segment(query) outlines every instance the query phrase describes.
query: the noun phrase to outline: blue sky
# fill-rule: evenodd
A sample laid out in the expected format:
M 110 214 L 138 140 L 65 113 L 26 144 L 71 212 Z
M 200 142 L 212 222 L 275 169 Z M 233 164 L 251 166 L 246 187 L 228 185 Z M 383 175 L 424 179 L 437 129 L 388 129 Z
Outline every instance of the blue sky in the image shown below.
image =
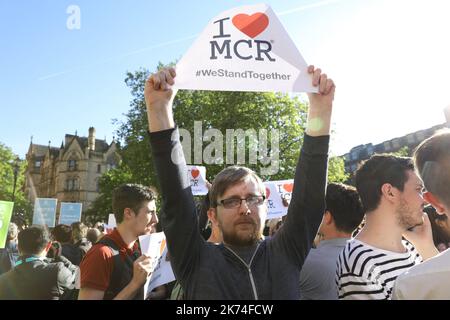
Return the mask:
M 0 107 L 1 111 L 0 142 L 10 147 L 23 158 L 28 148 L 31 135 L 34 143 L 59 146 L 67 133 L 87 136 L 89 126 L 95 126 L 98 138 L 111 140 L 117 127 L 112 124 L 113 117 L 120 119 L 129 108 L 131 96 L 124 82 L 126 72 L 136 70 L 142 67 L 153 70 L 159 61 L 170 62 L 180 58 L 211 19 L 221 12 L 242 5 L 261 3 L 258 1 L 205 0 L 199 1 L 130 1 L 42 0 L 38 1 L 2 0 L 0 4 L 0 42 L 1 54 Z M 333 118 L 335 134 L 331 149 L 334 154 L 341 154 L 358 144 L 371 142 L 376 143 L 444 122 L 442 109 L 450 103 L 450 92 L 448 88 L 448 74 L 450 70 L 448 38 L 449 23 L 446 15 L 449 11 L 447 1 L 365 0 L 278 0 L 265 2 L 275 11 L 307 62 L 321 67 L 337 82 L 337 94 Z M 78 5 L 81 15 L 81 29 L 69 30 L 66 25 L 69 14 L 65 12 L 70 5 Z

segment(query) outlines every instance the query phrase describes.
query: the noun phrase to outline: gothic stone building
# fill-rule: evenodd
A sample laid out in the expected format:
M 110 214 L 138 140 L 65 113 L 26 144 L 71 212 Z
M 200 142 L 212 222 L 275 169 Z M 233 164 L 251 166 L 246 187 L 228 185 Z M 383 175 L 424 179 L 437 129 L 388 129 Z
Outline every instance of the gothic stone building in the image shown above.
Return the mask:
M 98 183 L 99 177 L 108 170 L 115 167 L 120 163 L 121 159 L 117 151 L 117 144 L 113 141 L 110 145 L 104 140 L 95 139 L 95 128 L 89 127 L 89 137 L 66 134 L 60 148 L 35 144 L 31 142 L 26 157 L 28 168 L 26 173 L 25 192 L 33 205 L 35 198 L 58 198 L 58 214 L 61 202 L 81 202 L 83 212 L 87 210 L 99 194 Z

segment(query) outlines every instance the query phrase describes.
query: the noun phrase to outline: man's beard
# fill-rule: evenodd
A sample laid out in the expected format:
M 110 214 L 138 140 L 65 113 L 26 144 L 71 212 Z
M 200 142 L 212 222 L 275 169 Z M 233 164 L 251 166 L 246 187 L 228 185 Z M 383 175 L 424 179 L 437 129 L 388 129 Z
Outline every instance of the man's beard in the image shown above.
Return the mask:
M 422 214 L 419 215 L 419 212 L 416 212 L 412 211 L 406 201 L 407 200 L 401 199 L 401 201 L 396 211 L 397 221 L 399 225 L 400 226 L 404 229 L 406 230 L 423 224 Z
M 224 229 L 222 224 L 219 219 L 219 228 L 221 229 L 223 238 L 223 242 L 232 246 L 250 246 L 256 244 L 259 239 L 261 239 L 261 232 L 259 226 L 252 220 L 252 226 L 254 229 L 252 233 L 247 231 L 243 235 L 244 231 L 238 231 L 235 229 L 239 226 L 234 225 L 233 229 L 229 232 Z

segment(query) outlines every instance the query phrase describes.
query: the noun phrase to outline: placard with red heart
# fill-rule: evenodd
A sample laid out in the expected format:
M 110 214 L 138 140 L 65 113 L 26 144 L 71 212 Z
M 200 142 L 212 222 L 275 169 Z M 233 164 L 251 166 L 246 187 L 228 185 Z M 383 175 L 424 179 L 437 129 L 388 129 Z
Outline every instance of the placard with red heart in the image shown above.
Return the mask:
M 249 37 L 254 38 L 260 34 L 266 29 L 269 24 L 269 19 L 267 15 L 260 12 L 258 12 L 251 15 L 246 14 L 242 13 L 236 15 L 232 18 L 232 22 L 234 26 Z
M 187 166 L 188 171 L 187 174 L 188 180 L 190 181 L 192 193 L 194 195 L 205 195 L 208 193 L 208 189 L 206 185 L 206 167 L 202 166 Z
M 191 172 L 191 176 L 195 179 L 199 176 L 200 172 L 198 169 L 192 169 Z
M 177 89 L 204 90 L 237 91 L 276 92 L 318 92 L 317 87 L 312 86 L 312 77 L 307 71 L 308 65 L 271 7 L 265 4 L 257 4 L 238 7 L 222 12 L 209 21 L 205 28 L 176 66 L 177 74 L 175 85 Z

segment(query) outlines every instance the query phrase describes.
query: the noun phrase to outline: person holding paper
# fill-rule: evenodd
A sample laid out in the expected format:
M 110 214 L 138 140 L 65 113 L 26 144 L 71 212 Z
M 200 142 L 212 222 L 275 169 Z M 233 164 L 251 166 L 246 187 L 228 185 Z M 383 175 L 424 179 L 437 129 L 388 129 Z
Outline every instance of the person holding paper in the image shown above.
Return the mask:
M 162 193 L 163 205 L 161 220 L 171 258 L 172 268 L 185 293 L 186 299 L 299 299 L 298 287 L 300 270 L 311 246 L 325 210 L 325 195 L 331 112 L 335 89 L 334 82 L 319 70 L 310 65 L 308 69 L 313 86 L 318 89 L 318 93 L 309 94 L 310 107 L 305 137 L 296 172 L 293 194 L 284 226 L 270 239 L 261 240 L 261 234 L 267 211 L 265 199 L 265 187 L 260 178 L 249 168 L 233 166 L 225 169 L 214 178 L 210 192 L 211 207 L 214 212 L 213 222 L 222 230 L 223 243 L 217 245 L 205 242 L 198 230 L 196 210 L 187 175 L 187 171 L 177 129 L 172 114 L 172 104 L 174 93 L 171 86 L 175 84 L 176 71 L 172 68 L 162 70 L 150 76 L 145 85 L 145 98 L 148 115 L 150 139 L 154 162 Z
M 151 262 L 149 257 L 141 254 L 137 241 L 139 236 L 149 233 L 158 221 L 156 214 L 156 196 L 149 187 L 135 184 L 124 184 L 114 190 L 112 204 L 117 226 L 112 233 L 104 236 L 89 250 L 80 265 L 81 275 L 81 280 L 79 300 L 88 299 L 92 300 L 107 299 L 127 299 L 144 300 L 144 285 L 151 272 Z

